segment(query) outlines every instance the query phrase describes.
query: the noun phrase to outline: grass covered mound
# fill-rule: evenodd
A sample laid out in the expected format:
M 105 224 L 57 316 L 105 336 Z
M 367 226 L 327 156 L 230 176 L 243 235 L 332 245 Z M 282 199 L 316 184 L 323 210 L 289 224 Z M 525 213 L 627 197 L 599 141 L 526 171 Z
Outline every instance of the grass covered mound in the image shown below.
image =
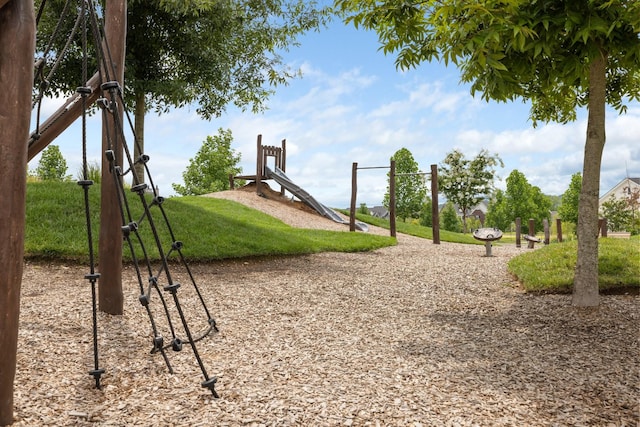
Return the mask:
M 571 293 L 573 285 L 574 273 L 577 260 L 577 241 L 553 244 L 515 257 L 508 263 L 509 271 L 516 276 L 527 292 L 564 293 Z M 603 238 L 599 239 L 599 288 L 601 292 L 609 292 L 630 291 L 636 294 L 640 288 L 640 238 L 636 236 L 629 239 Z
M 207 261 L 254 256 L 307 254 L 326 251 L 349 252 L 367 251 L 396 244 L 393 238 L 362 233 L 350 233 L 294 228 L 272 217 L 236 202 L 212 198 L 198 197 L 176 197 L 166 199 L 163 205 L 176 239 L 184 243 L 183 254 L 192 261 Z M 25 257 L 33 259 L 50 259 L 83 262 L 88 261 L 88 244 L 83 189 L 74 182 L 34 182 L 27 185 L 27 206 L 25 240 Z M 89 189 L 93 244 L 96 254 L 100 219 L 100 190 L 97 184 Z M 170 246 L 171 240 L 169 230 L 160 223 L 161 213 L 156 207 L 152 212 L 163 243 Z M 143 216 L 137 194 L 132 193 L 127 195 L 131 202 L 133 219 L 137 221 Z M 144 218 L 140 225 L 140 232 L 146 242 L 153 242 L 148 220 Z M 158 258 L 157 249 L 147 246 L 152 257 Z M 126 246 L 123 251 L 125 260 L 132 259 Z M 138 257 L 142 254 L 137 248 Z

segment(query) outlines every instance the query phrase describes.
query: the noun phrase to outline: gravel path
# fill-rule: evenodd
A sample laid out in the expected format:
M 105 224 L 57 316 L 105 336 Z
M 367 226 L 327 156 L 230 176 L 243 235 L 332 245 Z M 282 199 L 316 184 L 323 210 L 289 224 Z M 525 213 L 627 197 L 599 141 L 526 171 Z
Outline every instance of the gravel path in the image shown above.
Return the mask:
M 506 271 L 507 260 L 526 249 L 495 245 L 492 258 L 483 257 L 485 247 L 451 244 L 433 245 L 430 241 L 399 235 L 397 246 L 359 254 L 327 253 L 298 257 L 229 262 L 191 266 L 221 331 L 197 344 L 209 374 L 217 377 L 218 400 L 199 385 L 203 378 L 190 349 L 167 353 L 176 373 L 170 375 L 160 354 L 151 354 L 151 327 L 138 299 L 139 292 L 132 269 L 125 270 L 125 316 L 99 315 L 100 367 L 107 369 L 99 391 L 87 371 L 93 368 L 91 333 L 90 290 L 84 278 L 87 267 L 27 264 L 24 275 L 18 365 L 15 393 L 16 426 L 574 426 L 639 426 L 639 297 L 626 295 L 603 296 L 599 309 L 571 308 L 569 295 L 530 296 L 523 293 Z M 185 311 L 194 316 L 192 326 L 199 330 L 205 318 L 186 289 L 182 295 Z M 307 223 L 317 224 L 319 218 L 305 212 Z

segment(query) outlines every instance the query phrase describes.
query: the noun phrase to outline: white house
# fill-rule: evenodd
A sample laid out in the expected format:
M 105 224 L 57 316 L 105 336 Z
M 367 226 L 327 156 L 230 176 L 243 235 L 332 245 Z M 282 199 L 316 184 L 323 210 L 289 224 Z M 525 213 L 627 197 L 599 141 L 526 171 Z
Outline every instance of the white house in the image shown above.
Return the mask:
M 602 206 L 602 203 L 610 200 L 614 197 L 619 200 L 628 198 L 631 194 L 636 193 L 640 193 L 640 178 L 626 178 L 621 181 L 615 186 L 603 195 L 599 200 L 599 205 Z

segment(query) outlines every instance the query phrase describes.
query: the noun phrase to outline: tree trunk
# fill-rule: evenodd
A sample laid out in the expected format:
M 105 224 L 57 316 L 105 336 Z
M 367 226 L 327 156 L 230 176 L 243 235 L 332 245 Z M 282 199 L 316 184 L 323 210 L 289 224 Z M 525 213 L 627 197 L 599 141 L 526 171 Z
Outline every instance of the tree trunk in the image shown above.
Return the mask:
M 13 386 L 15 378 L 20 306 L 20 293 L 23 268 L 25 215 L 26 205 L 27 146 L 25 142 L 29 136 L 31 105 L 31 91 L 33 83 L 33 60 L 35 49 L 35 20 L 32 0 L 14 0 L 0 4 L 0 116 L 0 184 L 3 188 L 0 205 L 0 386 L 0 425 L 7 425 L 13 423 Z
M 144 154 L 144 124 L 146 108 L 146 99 L 144 93 L 136 93 L 135 98 L 135 110 L 134 114 L 135 128 L 136 142 L 134 145 L 134 161 L 138 160 L 140 156 Z M 135 168 L 135 175 L 137 178 L 137 183 L 145 183 L 145 169 L 143 163 L 136 163 Z M 136 178 L 132 178 L 132 185 L 136 185 Z
M 602 52 L 599 56 L 594 59 L 590 66 L 589 109 L 584 158 L 582 185 L 579 201 L 578 223 L 577 225 L 578 249 L 572 301 L 573 305 L 583 307 L 599 305 L 598 268 L 598 220 L 600 172 L 602 155 L 606 139 L 605 134 L 605 101 L 606 79 L 606 53 Z
M 102 162 L 101 199 L 99 249 L 99 267 L 100 271 L 99 288 L 99 307 L 101 311 L 120 316 L 123 312 L 122 269 L 122 245 L 123 240 L 121 228 L 122 222 L 119 206 L 119 196 L 118 187 L 110 170 L 110 164 L 104 156 Z M 105 34 L 113 63 L 108 75 L 119 82 L 122 88 L 124 79 L 124 64 L 126 29 L 126 0 L 108 0 L 106 4 L 105 23 Z M 103 123 L 103 153 L 109 149 L 114 151 L 116 165 L 122 165 L 123 149 L 119 130 L 112 118 L 107 118 Z M 119 115 L 121 124 L 123 115 L 122 104 L 118 98 L 117 102 L 118 108 L 114 113 Z M 111 145 L 106 136 L 108 126 L 112 138 Z
M 466 220 L 467 216 L 466 215 L 467 209 L 468 208 L 464 207 L 462 209 L 462 214 L 463 230 L 463 234 L 466 234 L 467 232 L 467 224 Z

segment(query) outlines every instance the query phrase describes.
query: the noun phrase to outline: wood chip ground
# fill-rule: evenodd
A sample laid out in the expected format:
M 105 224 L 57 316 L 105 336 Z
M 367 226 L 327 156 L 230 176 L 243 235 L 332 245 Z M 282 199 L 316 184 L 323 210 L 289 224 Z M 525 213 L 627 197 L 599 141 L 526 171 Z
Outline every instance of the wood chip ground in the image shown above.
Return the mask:
M 639 297 L 630 295 L 603 296 L 600 307 L 593 309 L 573 309 L 568 295 L 525 295 L 505 269 L 508 259 L 528 249 L 496 244 L 491 258 L 484 257 L 485 247 L 444 243 L 440 244 L 399 234 L 398 245 L 367 253 L 325 253 L 306 256 L 191 265 L 220 331 L 197 344 L 208 374 L 217 377 L 218 400 L 199 384 L 204 379 L 189 348 L 167 354 L 176 373 L 170 375 L 160 354 L 151 354 L 152 334 L 147 315 L 138 301 L 139 290 L 132 267 L 124 271 L 125 314 L 121 316 L 98 315 L 100 367 L 106 370 L 98 391 L 88 371 L 93 368 L 90 288 L 84 277 L 88 267 L 55 264 L 27 263 L 24 274 L 15 397 L 15 426 L 638 426 L 640 386 Z M 238 191 L 217 196 L 238 199 L 305 227 L 345 228 L 320 217 Z M 207 327 L 194 297 L 185 289 L 183 303 L 195 330 Z

